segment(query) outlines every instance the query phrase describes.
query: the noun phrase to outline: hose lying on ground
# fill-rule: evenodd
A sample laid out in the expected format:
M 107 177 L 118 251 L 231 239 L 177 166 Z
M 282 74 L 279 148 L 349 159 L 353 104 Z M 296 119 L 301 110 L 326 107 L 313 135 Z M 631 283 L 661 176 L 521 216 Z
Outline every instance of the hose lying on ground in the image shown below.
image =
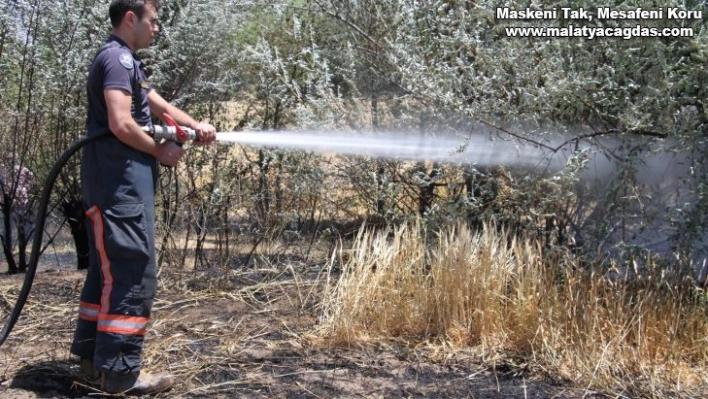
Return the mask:
M 111 134 L 110 129 L 104 129 L 93 135 L 83 137 L 75 141 L 60 157 L 53 166 L 44 184 L 38 205 L 33 239 L 30 257 L 27 267 L 23 284 L 16 302 L 10 315 L 5 323 L 4 327 L 0 333 L 0 348 L 8 337 L 14 326 L 18 320 L 26 302 L 33 283 L 36 272 L 41 249 L 44 227 L 47 215 L 47 210 L 52 190 L 55 182 L 61 170 L 68 160 L 82 147 L 91 142 L 101 138 L 106 137 Z

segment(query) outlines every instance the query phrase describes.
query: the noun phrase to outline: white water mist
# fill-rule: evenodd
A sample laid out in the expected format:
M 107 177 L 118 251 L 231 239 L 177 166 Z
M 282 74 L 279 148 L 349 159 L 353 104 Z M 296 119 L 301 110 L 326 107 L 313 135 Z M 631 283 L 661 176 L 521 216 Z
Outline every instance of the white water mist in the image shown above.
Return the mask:
M 551 163 L 547 153 L 542 149 L 535 146 L 501 138 L 479 133 L 462 136 L 446 134 L 410 134 L 383 132 L 365 134 L 353 132 L 333 131 L 299 131 L 226 132 L 217 134 L 217 141 L 224 143 L 235 143 L 251 146 L 275 147 L 285 149 L 293 149 L 323 153 L 332 153 L 380 158 L 446 162 L 451 163 L 467 163 L 485 166 L 499 165 L 532 167 L 539 166 L 547 167 Z

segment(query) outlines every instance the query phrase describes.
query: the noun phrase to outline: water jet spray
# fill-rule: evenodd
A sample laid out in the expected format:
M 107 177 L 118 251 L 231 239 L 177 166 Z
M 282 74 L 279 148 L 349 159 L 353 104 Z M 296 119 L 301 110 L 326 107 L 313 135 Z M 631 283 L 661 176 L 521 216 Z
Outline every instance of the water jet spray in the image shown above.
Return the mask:
M 335 131 L 298 130 L 293 131 L 243 132 L 219 132 L 216 136 L 216 141 L 223 144 L 238 144 L 250 146 L 264 146 L 332 154 L 418 161 L 434 161 L 448 163 L 466 163 L 485 166 L 499 165 L 533 167 L 543 164 L 550 160 L 545 150 L 536 146 L 498 138 L 492 140 L 488 134 L 476 133 L 459 136 L 444 134 L 414 135 L 391 132 L 379 132 L 366 134 L 354 132 Z

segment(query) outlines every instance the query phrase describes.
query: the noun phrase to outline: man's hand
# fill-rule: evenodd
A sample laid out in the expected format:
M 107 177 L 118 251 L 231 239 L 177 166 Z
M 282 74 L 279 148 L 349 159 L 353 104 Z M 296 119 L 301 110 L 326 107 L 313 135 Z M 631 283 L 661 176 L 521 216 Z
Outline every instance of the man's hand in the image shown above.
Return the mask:
M 216 136 L 216 131 L 215 127 L 208 123 L 201 122 L 196 125 L 194 129 L 197 135 L 197 143 L 207 144 L 211 143 L 215 140 Z
M 166 141 L 159 144 L 156 149 L 156 153 L 155 157 L 161 164 L 165 166 L 174 167 L 179 161 L 184 154 L 184 150 L 178 145 L 172 141 Z
M 183 111 L 169 103 L 154 90 L 151 90 L 148 95 L 148 99 L 151 113 L 163 120 L 164 113 L 170 115 L 179 125 L 193 128 L 197 135 L 196 143 L 208 144 L 213 142 L 216 137 L 216 130 L 211 124 L 203 122 L 198 123 L 191 117 Z

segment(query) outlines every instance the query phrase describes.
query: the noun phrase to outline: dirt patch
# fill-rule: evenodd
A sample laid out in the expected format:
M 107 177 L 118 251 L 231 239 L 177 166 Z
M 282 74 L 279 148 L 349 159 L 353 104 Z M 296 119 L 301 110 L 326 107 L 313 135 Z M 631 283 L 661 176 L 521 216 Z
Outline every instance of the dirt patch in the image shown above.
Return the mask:
M 211 272 L 200 274 L 163 271 L 161 285 L 145 350 L 145 370 L 172 371 L 180 381 L 173 391 L 157 397 L 200 398 L 321 398 L 340 397 L 363 398 L 396 397 L 475 398 L 560 398 L 605 397 L 598 393 L 588 392 L 532 372 L 522 365 L 501 361 L 495 364 L 473 349 L 453 352 L 433 345 L 412 348 L 401 342 L 380 342 L 356 348 L 324 347 L 313 333 L 318 327 L 316 269 L 288 267 L 286 271 L 271 269 Z M 23 315 L 9 339 L 0 350 L 1 379 L 0 394 L 3 398 L 90 398 L 97 393 L 82 380 L 76 361 L 68 354 L 84 272 L 65 270 L 39 273 Z M 22 276 L 1 276 L 0 291 L 3 295 L 3 323 L 19 289 Z

